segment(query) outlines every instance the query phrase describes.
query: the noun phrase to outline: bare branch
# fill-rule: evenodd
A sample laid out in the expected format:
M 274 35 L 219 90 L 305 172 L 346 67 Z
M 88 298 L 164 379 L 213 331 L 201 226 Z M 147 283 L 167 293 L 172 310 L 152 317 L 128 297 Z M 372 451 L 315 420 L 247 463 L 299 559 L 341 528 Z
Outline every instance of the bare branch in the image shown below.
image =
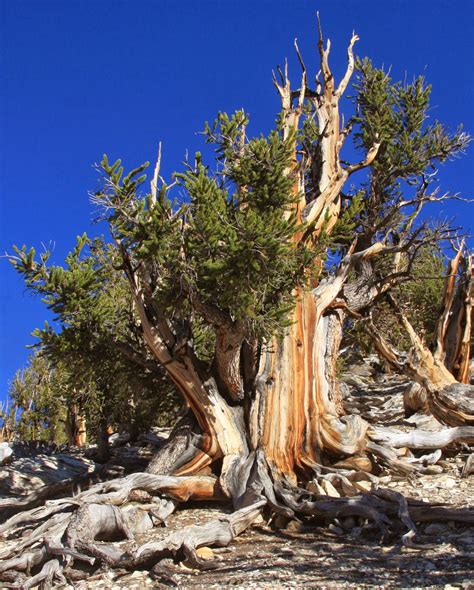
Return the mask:
M 376 142 L 370 149 L 367 153 L 365 159 L 356 164 L 351 165 L 346 168 L 346 170 L 349 175 L 372 164 L 378 152 L 380 146 L 380 142 Z
M 354 68 L 354 64 L 353 47 L 355 43 L 360 39 L 353 31 L 353 34 L 349 44 L 347 52 L 348 58 L 348 62 L 347 69 L 344 76 L 340 82 L 335 94 L 337 97 L 341 97 L 345 91 L 352 75 Z
M 279 84 L 275 74 L 274 70 L 272 70 L 272 79 L 273 83 L 281 97 L 283 100 L 283 86 Z
M 436 345 L 436 349 L 434 353 L 434 357 L 444 361 L 444 344 L 449 320 L 452 310 L 455 294 L 455 286 L 457 273 L 463 254 L 464 244 L 464 240 L 462 240 L 458 248 L 455 248 L 456 254 L 449 264 L 449 273 L 445 281 L 443 297 L 443 311 L 437 325 Z
M 151 182 L 151 198 L 154 205 L 157 199 L 157 191 L 158 181 L 161 163 L 161 152 L 162 146 L 161 142 L 159 142 L 157 159 L 155 167 L 154 172 L 153 178 Z
M 300 63 L 302 70 L 303 73 L 306 74 L 306 67 L 302 58 L 297 42 L 297 38 L 295 38 L 294 43 L 295 50 L 297 54 L 298 59 Z
M 319 38 L 318 45 L 321 61 L 321 68 L 323 75 L 324 85 L 324 89 L 325 93 L 333 95 L 334 87 L 334 81 L 332 73 L 329 67 L 328 61 L 328 57 L 330 50 L 331 44 L 329 39 L 327 40 L 326 49 L 324 49 L 324 42 L 320 19 L 319 12 L 317 12 L 317 18 Z
M 302 108 L 304 104 L 305 95 L 306 91 L 307 77 L 306 68 L 303 60 L 297 43 L 297 39 L 295 37 L 294 44 L 295 48 L 302 70 L 302 78 L 300 90 L 298 100 L 298 108 Z

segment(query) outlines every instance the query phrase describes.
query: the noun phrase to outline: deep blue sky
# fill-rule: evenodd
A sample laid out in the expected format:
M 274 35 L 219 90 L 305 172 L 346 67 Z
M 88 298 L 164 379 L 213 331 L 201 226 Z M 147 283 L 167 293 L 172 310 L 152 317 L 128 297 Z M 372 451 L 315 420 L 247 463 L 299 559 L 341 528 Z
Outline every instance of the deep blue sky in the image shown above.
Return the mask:
M 331 63 L 337 76 L 344 68 L 347 43 L 353 29 L 361 36 L 355 52 L 372 57 L 377 65 L 392 65 L 393 77 L 401 78 L 423 72 L 433 85 L 433 115 L 454 129 L 460 121 L 474 133 L 474 93 L 473 56 L 474 14 L 470 0 L 324 0 L 253 0 L 147 1 L 133 0 L 0 0 L 1 63 L 0 110 L 0 169 L 1 215 L 0 252 L 11 251 L 12 244 L 40 245 L 55 242 L 54 262 L 61 262 L 74 243 L 74 236 L 86 230 L 94 235 L 106 230 L 94 225 L 87 191 L 97 188 L 97 175 L 92 166 L 106 152 L 130 166 L 155 157 L 158 140 L 163 142 L 163 173 L 178 169 L 187 149 L 199 149 L 200 137 L 195 135 L 218 110 L 231 111 L 242 106 L 251 114 L 253 132 L 269 130 L 279 106 L 271 81 L 271 69 L 288 55 L 295 82 L 299 74 L 293 55 L 293 39 L 297 37 L 308 66 L 316 63 L 315 11 L 320 10 L 325 34 L 332 39 Z M 21 281 L 4 259 L 0 259 L 0 361 L 0 399 L 4 398 L 13 372 L 27 361 L 25 345 L 34 341 L 29 333 L 49 316 L 39 300 L 26 293 Z M 441 174 L 442 187 L 472 196 L 473 146 L 467 156 L 450 164 Z M 461 224 L 472 226 L 470 207 L 457 204 L 444 207 L 444 216 L 456 215 Z

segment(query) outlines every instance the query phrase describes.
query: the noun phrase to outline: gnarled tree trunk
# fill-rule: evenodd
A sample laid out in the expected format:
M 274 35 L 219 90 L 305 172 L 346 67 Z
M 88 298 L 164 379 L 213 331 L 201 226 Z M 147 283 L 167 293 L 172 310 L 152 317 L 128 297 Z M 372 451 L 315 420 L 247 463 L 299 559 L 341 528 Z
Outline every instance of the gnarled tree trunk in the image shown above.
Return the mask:
M 445 284 L 442 305 L 437 327 L 434 353 L 417 334 L 409 321 L 399 308 L 393 298 L 389 296 L 389 301 L 412 344 L 412 348 L 408 360 L 401 360 L 400 356 L 381 334 L 369 322 L 369 330 L 379 353 L 392 365 L 404 372 L 418 384 L 420 388 L 413 388 L 407 391 L 407 409 L 418 406 L 421 399 L 427 400 L 424 404 L 441 423 L 453 426 L 474 425 L 474 386 L 470 384 L 470 349 L 473 287 L 472 276 L 472 257 L 463 255 L 463 244 L 461 244 L 455 256 L 450 262 Z M 458 273 L 461 266 L 462 272 Z
M 170 352 L 176 350 L 174 336 L 150 319 L 148 312 L 151 307 L 139 275 L 127 264 L 128 277 L 133 288 L 145 338 L 151 350 L 182 394 L 194 415 L 201 432 L 193 457 L 184 464 L 181 458 L 175 472 L 182 474 L 195 473 L 216 460 L 223 460 L 220 475 L 222 489 L 231 495 L 235 472 L 252 453 L 260 452 L 273 472 L 296 482 L 298 474 L 309 476 L 323 452 L 342 457 L 365 449 L 367 424 L 355 415 L 341 421 L 342 408 L 335 377 L 335 365 L 341 337 L 343 314 L 332 306 L 353 265 L 378 253 L 383 246 L 378 244 L 354 255 L 351 249 L 337 273 L 312 289 L 297 291 L 291 326 L 284 336 L 261 344 L 249 343 L 237 324 L 220 317 L 218 312 L 203 305 L 198 309 L 216 326 L 216 351 L 212 374 L 203 376 L 190 348 L 180 347 L 178 355 Z M 292 92 L 287 71 L 280 73 L 280 81 L 273 80 L 282 100 L 284 138 L 295 137 L 294 158 L 288 173 L 293 178 L 297 217 L 308 225 L 309 233 L 297 235 L 297 241 L 316 237 L 322 230 L 328 235 L 336 223 L 340 209 L 340 192 L 350 175 L 371 163 L 377 152 L 378 144 L 374 145 L 363 162 L 345 168 L 338 157 L 348 130 L 340 127 L 339 101 L 347 86 L 354 67 L 352 48 L 358 37 L 352 37 L 349 47 L 347 71 L 337 88 L 328 63 L 329 43 L 325 49 L 320 35 L 319 48 L 323 78 L 322 89 L 311 90 L 307 87 L 306 72 L 303 61 L 301 87 Z M 307 99 L 312 102 L 317 116 L 321 135 L 313 153 L 303 161 L 296 154 L 296 135 L 304 103 Z M 312 194 L 304 194 L 304 177 L 308 173 L 313 175 Z

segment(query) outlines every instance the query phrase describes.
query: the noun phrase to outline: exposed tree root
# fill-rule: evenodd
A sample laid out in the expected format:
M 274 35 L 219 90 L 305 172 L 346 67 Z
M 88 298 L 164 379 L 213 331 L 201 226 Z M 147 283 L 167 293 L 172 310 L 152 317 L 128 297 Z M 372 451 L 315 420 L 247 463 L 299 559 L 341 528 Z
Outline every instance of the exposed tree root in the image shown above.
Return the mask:
M 146 515 L 145 529 L 153 526 L 152 520 L 160 522 L 176 508 L 177 500 L 198 499 L 224 499 L 216 478 L 204 476 L 159 476 L 147 473 L 137 473 L 120 479 L 98 484 L 72 498 L 53 500 L 40 508 L 34 508 L 13 516 L 2 525 L 1 533 L 10 540 L 1 555 L 0 578 L 7 586 L 29 588 L 41 584 L 46 587 L 67 581 L 74 562 L 81 561 L 92 567 L 104 566 L 128 570 L 136 568 L 160 571 L 159 561 L 166 558 L 185 559 L 190 566 L 203 569 L 217 567 L 218 561 L 202 559 L 197 550 L 202 547 L 227 545 L 263 513 L 267 518 L 276 512 L 290 518 L 328 522 L 341 517 L 353 516 L 371 520 L 384 536 L 394 522 L 399 521 L 409 530 L 401 537 L 404 544 L 413 545 L 416 532 L 415 522 L 449 520 L 474 525 L 474 509 L 455 510 L 408 499 L 391 490 L 376 488 L 377 477 L 367 472 L 314 465 L 320 481 L 332 482 L 342 496 L 346 491 L 353 497 L 332 497 L 315 493 L 315 488 L 301 489 L 271 470 L 262 452 L 257 452 L 234 464 L 230 481 L 235 506 L 239 506 L 235 512 L 204 524 L 188 526 L 174 532 L 157 542 L 149 542 L 137 548 L 135 544 L 137 517 L 127 518 L 127 502 L 134 499 L 135 505 L 129 510 L 137 510 Z M 361 494 L 357 486 L 361 481 L 373 486 L 370 491 Z M 127 550 L 110 542 L 121 539 L 127 539 Z M 136 505 L 136 499 L 147 502 Z
M 216 567 L 216 563 L 201 559 L 196 553 L 196 549 L 205 546 L 216 546 L 223 547 L 229 545 L 233 539 L 251 525 L 260 514 L 262 508 L 267 504 L 266 500 L 262 499 L 229 515 L 202 525 L 195 525 L 187 527 L 170 535 L 158 543 L 148 543 L 139 548 L 135 554 L 135 564 L 145 563 L 151 560 L 155 562 L 163 556 L 176 555 L 181 549 L 190 563 L 201 568 Z
M 474 426 L 474 386 L 466 384 L 457 383 L 453 383 L 437 391 L 436 394 L 429 397 L 429 403 L 432 414 L 441 422 L 450 426 Z
M 330 465 L 304 458 L 304 471 L 299 476 L 282 473 L 262 449 L 224 458 L 220 477 L 199 474 L 199 463 L 194 464 L 198 475 L 172 475 L 141 472 L 95 484 L 74 496 L 47 500 L 49 494 L 58 495 L 58 488 L 51 487 L 20 502 L 17 514 L 11 515 L 12 500 L 6 500 L 0 513 L 5 520 L 0 526 L 0 534 L 6 539 L 1 554 L 0 579 L 5 587 L 28 588 L 35 586 L 48 587 L 72 581 L 79 573 L 74 564 L 80 562 L 92 571 L 105 566 L 121 571 L 146 568 L 153 575 L 172 583 L 166 560 L 186 560 L 187 565 L 202 569 L 219 567 L 218 559 L 203 559 L 199 548 L 227 545 L 260 516 L 268 521 L 277 515 L 284 522 L 294 519 L 309 523 L 328 524 L 340 518 L 353 517 L 370 521 L 383 537 L 395 533 L 407 547 L 416 544 L 417 523 L 429 521 L 452 521 L 474 525 L 474 508 L 456 509 L 408 499 L 394 491 L 378 487 L 381 466 L 410 478 L 426 473 L 439 473 L 443 468 L 436 464 L 445 446 L 474 442 L 474 426 L 461 426 L 433 431 L 417 429 L 407 432 L 392 428 L 372 426 L 365 422 L 367 440 L 364 450 Z M 235 512 L 204 524 L 187 526 L 160 539 L 137 546 L 138 535 L 166 521 L 181 503 L 189 500 L 222 501 L 232 502 Z M 155 470 L 179 472 L 184 464 L 188 470 L 194 456 L 200 452 L 196 423 L 185 419 L 177 429 L 169 445 L 163 445 L 153 463 Z M 435 451 L 416 457 L 407 449 Z M 406 528 L 406 532 L 400 533 L 400 525 Z M 320 458 L 327 464 L 328 456 Z M 466 475 L 471 465 L 466 464 Z

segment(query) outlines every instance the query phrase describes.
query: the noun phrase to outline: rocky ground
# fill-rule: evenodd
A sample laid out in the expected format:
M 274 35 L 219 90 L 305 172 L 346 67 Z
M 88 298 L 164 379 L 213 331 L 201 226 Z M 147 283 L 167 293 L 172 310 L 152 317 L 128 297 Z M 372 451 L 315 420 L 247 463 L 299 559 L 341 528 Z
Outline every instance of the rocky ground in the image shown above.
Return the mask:
M 95 588 L 128 588 L 137 590 L 146 587 L 213 588 L 328 588 L 458 588 L 467 589 L 474 588 L 473 568 L 474 560 L 474 532 L 472 528 L 449 524 L 433 523 L 423 528 L 417 538 L 419 549 L 404 548 L 397 538 L 382 539 L 375 531 L 357 528 L 348 531 L 340 527 L 307 527 L 294 522 L 288 527 L 281 530 L 262 524 L 239 536 L 230 547 L 212 551 L 219 561 L 219 568 L 202 573 L 186 566 L 186 562 L 176 565 L 169 561 L 161 577 L 152 580 L 145 571 L 119 576 L 108 573 L 77 583 L 76 588 L 84 589 Z M 219 511 L 210 507 L 206 510 L 194 509 L 179 513 L 169 520 L 170 528 L 192 523 L 200 523 L 219 515 Z
M 185 562 L 164 561 L 162 569 L 151 578 L 146 571 L 125 572 L 103 571 L 93 573 L 85 569 L 73 585 L 79 590 L 106 588 L 111 590 L 173 587 L 184 588 L 345 588 L 445 588 L 474 589 L 474 527 L 452 522 L 419 524 L 414 548 L 402 546 L 401 537 L 406 530 L 403 525 L 382 537 L 380 531 L 361 520 L 350 517 L 320 526 L 315 526 L 293 521 L 262 522 L 238 537 L 230 547 L 219 549 L 201 549 L 201 557 L 217 560 L 217 569 L 198 571 Z M 462 446 L 444 452 L 437 464 L 440 472 L 411 479 L 380 472 L 378 485 L 403 493 L 407 497 L 456 506 L 474 505 L 474 474 L 461 479 L 461 473 L 467 459 L 474 449 Z M 349 411 L 359 413 L 367 420 L 407 429 L 424 418 L 417 416 L 407 421 L 403 414 L 403 391 L 406 384 L 398 378 L 378 378 L 369 367 L 347 369 L 345 375 L 345 403 Z M 155 528 L 136 539 L 139 544 L 158 539 L 173 530 L 191 524 L 200 524 L 220 516 L 228 510 L 224 507 L 200 504 L 177 512 L 170 517 L 166 527 Z M 116 452 L 124 456 L 145 458 L 149 450 L 124 447 Z M 436 428 L 429 420 L 425 420 L 425 427 Z M 90 469 L 90 464 L 86 462 L 84 469 Z

